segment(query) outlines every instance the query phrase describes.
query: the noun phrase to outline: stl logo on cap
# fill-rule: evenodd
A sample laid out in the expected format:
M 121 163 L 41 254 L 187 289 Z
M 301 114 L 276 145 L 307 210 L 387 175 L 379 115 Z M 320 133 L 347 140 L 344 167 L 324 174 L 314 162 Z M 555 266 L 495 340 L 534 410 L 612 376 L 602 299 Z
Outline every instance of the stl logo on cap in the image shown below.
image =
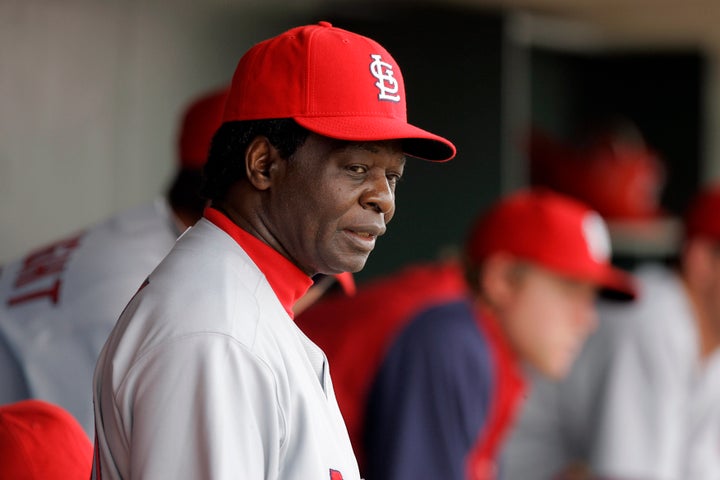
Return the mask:
M 375 85 L 379 90 L 378 99 L 396 102 L 400 102 L 400 95 L 397 94 L 399 87 L 398 81 L 395 79 L 392 65 L 383 61 L 381 55 L 377 54 L 371 54 L 372 61 L 370 65 L 371 74 L 378 80 Z
M 611 252 L 611 247 L 609 233 L 605 224 L 601 216 L 597 212 L 589 211 L 583 219 L 582 224 L 583 235 L 587 245 L 591 256 L 597 263 L 603 263 L 609 260 Z

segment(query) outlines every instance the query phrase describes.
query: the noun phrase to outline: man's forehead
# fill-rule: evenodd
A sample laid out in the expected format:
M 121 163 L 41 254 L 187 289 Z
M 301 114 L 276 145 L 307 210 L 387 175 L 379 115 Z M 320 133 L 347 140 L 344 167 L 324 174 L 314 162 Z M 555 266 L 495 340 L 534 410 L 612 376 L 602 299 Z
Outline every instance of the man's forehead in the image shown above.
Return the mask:
M 537 277 L 557 281 L 568 284 L 585 285 L 596 287 L 596 284 L 588 280 L 578 278 L 563 272 L 558 271 L 541 263 L 526 259 L 515 257 L 513 260 L 512 271 L 516 274 L 532 274 Z
M 327 137 L 311 132 L 310 135 L 314 142 L 321 145 L 324 143 L 330 150 L 337 152 L 347 152 L 351 153 L 354 151 L 366 152 L 375 155 L 381 154 L 387 152 L 397 157 L 397 167 L 403 168 L 406 162 L 406 157 L 402 147 L 402 141 L 394 139 L 388 140 L 359 141 L 353 140 L 344 140 Z
M 357 149 L 369 152 L 374 154 L 381 153 L 383 150 L 390 149 L 399 151 L 398 158 L 404 166 L 407 157 L 402 152 L 402 144 L 400 140 L 384 140 L 382 141 L 351 141 L 345 142 L 344 146 L 339 146 L 339 148 L 352 149 Z

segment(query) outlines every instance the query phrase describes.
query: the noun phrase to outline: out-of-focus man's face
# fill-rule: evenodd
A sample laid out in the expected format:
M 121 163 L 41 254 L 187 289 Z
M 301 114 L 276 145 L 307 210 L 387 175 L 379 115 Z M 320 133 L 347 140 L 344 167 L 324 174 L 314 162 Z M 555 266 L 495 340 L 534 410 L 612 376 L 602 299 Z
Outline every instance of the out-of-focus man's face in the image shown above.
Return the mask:
M 270 228 L 287 256 L 307 274 L 324 273 L 355 272 L 362 269 L 379 236 L 383 234 L 395 211 L 395 188 L 404 171 L 405 158 L 399 141 L 365 142 L 354 143 L 337 141 L 311 133 L 307 140 L 288 160 L 269 193 L 268 216 L 272 223 Z
M 711 258 L 712 269 L 711 267 L 712 275 L 709 284 L 708 292 L 709 302 L 711 306 L 711 317 L 716 330 L 720 331 L 720 245 L 715 244 L 711 247 L 713 251 Z
M 526 263 L 518 264 L 511 275 L 512 292 L 503 309 L 503 324 L 512 346 L 523 359 L 543 374 L 553 379 L 561 379 L 568 373 L 574 360 L 588 335 L 595 329 L 597 320 L 595 306 L 597 287 L 587 282 L 571 279 L 557 274 L 547 269 Z
M 692 238 L 686 246 L 683 261 L 683 276 L 698 315 L 699 327 L 701 331 L 701 347 L 704 354 L 710 353 L 720 341 L 720 245 L 717 241 L 706 238 Z

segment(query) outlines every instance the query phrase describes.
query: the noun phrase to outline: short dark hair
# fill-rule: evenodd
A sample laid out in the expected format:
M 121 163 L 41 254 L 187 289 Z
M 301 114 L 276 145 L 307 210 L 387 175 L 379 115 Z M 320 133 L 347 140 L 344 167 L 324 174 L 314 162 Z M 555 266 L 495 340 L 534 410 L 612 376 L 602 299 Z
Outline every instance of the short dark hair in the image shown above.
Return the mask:
M 306 140 L 310 132 L 292 119 L 277 119 L 224 122 L 213 137 L 207 162 L 203 170 L 203 176 L 200 193 L 205 198 L 211 200 L 218 200 L 223 199 L 232 185 L 241 179 L 246 178 L 244 159 L 245 152 L 251 141 L 258 136 L 264 136 L 279 152 L 283 158 L 289 158 Z
M 181 168 L 177 172 L 175 177 L 166 192 L 166 198 L 175 211 L 184 211 L 198 217 L 202 216 L 205 201 L 200 194 L 200 188 L 202 173 L 201 169 Z

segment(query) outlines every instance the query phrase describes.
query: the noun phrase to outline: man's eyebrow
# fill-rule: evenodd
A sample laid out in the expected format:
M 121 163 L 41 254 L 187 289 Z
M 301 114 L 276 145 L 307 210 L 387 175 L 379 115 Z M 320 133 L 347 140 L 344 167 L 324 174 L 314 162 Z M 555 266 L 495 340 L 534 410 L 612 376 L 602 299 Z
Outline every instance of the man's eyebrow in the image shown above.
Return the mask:
M 372 153 L 377 153 L 379 150 L 377 142 L 359 141 L 349 141 L 342 147 L 348 149 L 360 149 L 368 151 Z
M 359 149 L 367 151 L 371 153 L 378 153 L 382 144 L 388 141 L 348 141 L 340 148 L 351 149 Z M 407 157 L 403 154 L 403 164 Z

